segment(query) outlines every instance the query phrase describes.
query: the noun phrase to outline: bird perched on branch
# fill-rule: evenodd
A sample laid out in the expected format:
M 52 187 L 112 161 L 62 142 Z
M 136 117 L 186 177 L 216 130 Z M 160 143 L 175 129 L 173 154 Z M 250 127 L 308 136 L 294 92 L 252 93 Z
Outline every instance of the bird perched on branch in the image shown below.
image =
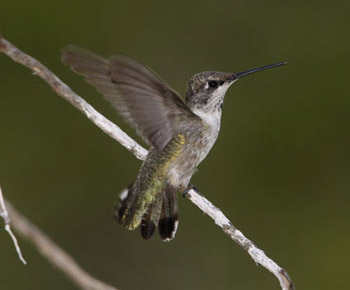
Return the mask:
M 219 134 L 223 103 L 225 94 L 229 87 L 237 80 L 252 73 L 286 64 L 282 62 L 237 73 L 210 71 L 201 72 L 193 76 L 189 82 L 185 100 L 150 69 L 131 58 L 123 56 L 113 56 L 107 59 L 75 46 L 69 46 L 64 49 L 62 56 L 63 62 L 71 67 L 73 71 L 85 77 L 86 81 L 98 90 L 150 146 L 149 152 L 139 171 L 134 183 L 121 193 L 119 202 L 115 209 L 115 215 L 118 222 L 129 230 L 133 230 L 141 225 L 141 234 L 144 239 L 149 239 L 154 233 L 157 226 L 162 240 L 169 241 L 175 237 L 178 221 L 177 191 L 183 191 L 187 189 L 192 176 L 196 168 L 207 155 L 214 144 Z

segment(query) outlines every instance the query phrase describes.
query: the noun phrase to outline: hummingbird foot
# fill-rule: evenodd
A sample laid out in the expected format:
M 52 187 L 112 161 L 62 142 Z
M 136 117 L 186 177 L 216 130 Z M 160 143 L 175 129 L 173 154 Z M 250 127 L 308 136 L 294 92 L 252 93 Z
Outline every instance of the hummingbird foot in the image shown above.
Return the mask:
M 197 192 L 198 193 L 199 193 L 199 189 L 194 185 L 193 184 L 189 184 L 187 188 L 183 191 L 183 197 L 187 198 L 186 197 L 190 190 L 193 190 Z

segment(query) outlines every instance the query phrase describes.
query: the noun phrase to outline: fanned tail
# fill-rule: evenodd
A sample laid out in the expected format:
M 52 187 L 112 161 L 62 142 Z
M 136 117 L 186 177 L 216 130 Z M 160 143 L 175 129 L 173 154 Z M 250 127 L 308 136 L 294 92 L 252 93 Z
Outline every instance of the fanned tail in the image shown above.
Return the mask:
M 119 201 L 115 208 L 114 215 L 117 222 L 121 225 L 125 227 L 129 230 L 135 230 L 142 223 L 142 236 L 146 239 L 150 238 L 156 228 L 158 223 L 161 210 L 162 202 L 162 188 L 160 188 L 160 193 L 156 194 L 153 198 L 147 197 L 147 194 L 139 191 L 137 185 L 133 184 L 123 191 L 121 193 L 119 197 Z M 153 222 L 154 226 L 151 226 Z
M 172 184 L 167 183 L 164 189 L 159 192 L 152 203 L 148 205 L 146 212 L 143 214 L 141 224 L 141 234 L 143 238 L 147 240 L 151 238 L 156 230 L 157 226 L 161 237 L 164 241 L 171 241 L 175 236 L 178 224 L 178 208 L 177 203 L 176 188 L 171 185 Z M 120 200 L 115 209 L 115 217 L 118 223 L 133 231 L 137 226 L 134 226 L 134 220 L 135 208 L 137 201 L 138 195 L 133 184 L 120 193 Z

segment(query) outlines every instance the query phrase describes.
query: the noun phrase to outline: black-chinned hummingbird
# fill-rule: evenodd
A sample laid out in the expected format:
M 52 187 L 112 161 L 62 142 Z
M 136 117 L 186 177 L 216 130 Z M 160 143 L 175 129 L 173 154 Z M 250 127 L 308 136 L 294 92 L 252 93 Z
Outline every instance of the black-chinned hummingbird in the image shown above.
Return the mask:
M 286 64 L 282 62 L 237 73 L 210 71 L 201 72 L 193 76 L 189 82 L 185 100 L 150 69 L 131 58 L 123 56 L 113 56 L 107 59 L 75 46 L 68 46 L 63 50 L 62 58 L 63 62 L 68 65 L 77 73 L 84 76 L 87 82 L 94 86 L 112 105 L 150 146 L 149 152 L 139 171 L 135 182 L 120 194 L 120 200 L 115 209 L 115 216 L 118 222 L 131 231 L 141 225 L 141 234 L 144 239 L 149 239 L 154 233 L 157 227 L 163 240 L 168 241 L 174 238 L 178 224 L 177 191 L 184 191 L 188 186 L 195 169 L 207 155 L 214 144 L 219 134 L 223 102 L 226 91 L 237 80 L 252 73 Z

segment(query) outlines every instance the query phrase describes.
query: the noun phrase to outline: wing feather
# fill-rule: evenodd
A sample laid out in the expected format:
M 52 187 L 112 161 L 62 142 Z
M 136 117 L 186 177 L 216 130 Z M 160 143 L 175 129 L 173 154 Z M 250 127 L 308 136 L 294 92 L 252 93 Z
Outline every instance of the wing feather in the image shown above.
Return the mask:
M 148 68 L 135 60 L 124 56 L 113 56 L 108 60 L 93 53 L 75 46 L 69 46 L 64 49 L 62 56 L 63 62 L 68 65 L 77 73 L 84 76 L 87 82 L 96 88 L 126 120 L 148 144 L 151 144 L 159 150 L 163 150 L 170 140 L 184 127 L 189 118 L 198 118 L 188 107 L 177 93 L 166 84 L 161 78 Z

